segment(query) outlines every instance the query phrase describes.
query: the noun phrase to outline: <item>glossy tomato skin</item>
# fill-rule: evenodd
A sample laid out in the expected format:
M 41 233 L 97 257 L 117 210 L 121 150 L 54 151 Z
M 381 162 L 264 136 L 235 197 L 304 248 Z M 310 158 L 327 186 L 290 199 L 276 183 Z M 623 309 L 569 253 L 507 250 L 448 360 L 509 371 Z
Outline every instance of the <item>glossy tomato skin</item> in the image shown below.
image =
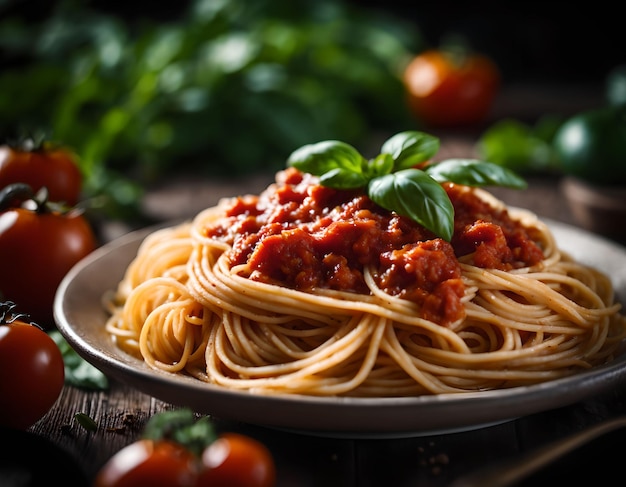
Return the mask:
M 71 212 L 64 214 L 56 212 L 39 213 L 25 208 L 13 208 L 0 213 L 0 292 L 5 300 L 13 301 L 38 324 L 45 328 L 51 328 L 53 324 L 53 303 L 56 290 L 62 279 L 72 266 L 96 248 L 97 242 L 91 226 L 80 212 Z
M 52 338 L 40 328 L 18 320 L 11 323 L 0 325 L 0 426 L 18 429 L 27 429 L 47 413 L 54 404 L 62 391 L 64 380 L 64 367 L 63 358 L 60 350 Z
M 92 487 L 192 487 L 195 477 L 194 455 L 184 447 L 176 443 L 165 440 L 154 440 L 142 439 L 130 444 L 120 450 L 108 460 L 98 472 Z
M 467 53 L 458 57 L 444 50 L 426 50 L 414 57 L 404 70 L 403 81 L 407 92 L 409 107 L 419 121 L 428 126 L 435 127 L 449 127 L 469 125 L 479 123 L 485 119 L 492 105 L 500 84 L 500 75 L 497 66 L 487 57 L 477 53 Z
M 5 145 L 0 147 L 0 188 L 15 183 L 25 183 L 30 185 L 35 193 L 44 185 L 48 190 L 50 201 L 63 202 L 70 206 L 75 206 L 80 199 L 82 186 L 82 174 L 77 164 L 74 156 L 69 150 L 59 147 L 46 147 L 30 150 L 24 150 Z
M 214 442 L 207 447 L 202 454 L 202 468 L 198 477 L 197 487 L 271 487 L 275 485 L 276 477 L 276 471 L 274 462 L 270 452 L 264 445 L 253 438 L 235 433 L 224 433 Z

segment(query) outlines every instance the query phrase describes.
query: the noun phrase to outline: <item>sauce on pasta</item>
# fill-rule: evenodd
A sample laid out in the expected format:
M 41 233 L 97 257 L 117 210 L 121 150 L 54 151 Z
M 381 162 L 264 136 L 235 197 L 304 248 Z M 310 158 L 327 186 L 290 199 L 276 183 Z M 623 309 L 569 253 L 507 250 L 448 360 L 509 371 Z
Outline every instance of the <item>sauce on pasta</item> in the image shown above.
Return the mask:
M 221 240 L 233 248 L 227 255 L 232 266 L 247 263 L 251 271 L 248 278 L 309 292 L 322 288 L 370 294 L 362 272 L 366 266 L 374 267 L 374 280 L 383 292 L 417 303 L 425 318 L 443 324 L 463 318 L 465 310 L 461 303 L 464 293 L 459 257 L 479 267 L 507 270 L 534 265 L 543 259 L 542 251 L 521 223 L 510 218 L 506 210 L 492 207 L 466 188 L 446 183 L 445 188 L 455 208 L 455 231 L 451 244 L 437 237 L 410 219 L 380 208 L 359 192 L 352 193 L 320 186 L 313 177 L 291 168 L 283 172 L 279 184 L 259 197 L 237 198 L 222 218 L 205 229 L 205 236 Z
M 119 284 L 106 300 L 111 315 L 105 327 L 121 349 L 144 360 L 151 368 L 188 375 L 210 384 L 262 394 L 339 395 L 377 397 L 469 392 L 533 384 L 554 379 L 612 360 L 621 351 L 626 332 L 626 318 L 621 313 L 609 277 L 561 252 L 548 226 L 526 211 L 508 208 L 484 191 L 460 185 L 443 184 L 455 208 L 454 234 L 448 243 L 408 219 L 380 208 L 360 192 L 335 190 L 320 186 L 317 178 L 291 168 L 277 174 L 276 182 L 259 195 L 228 198 L 199 213 L 192 221 L 154 231 L 146 237 Z

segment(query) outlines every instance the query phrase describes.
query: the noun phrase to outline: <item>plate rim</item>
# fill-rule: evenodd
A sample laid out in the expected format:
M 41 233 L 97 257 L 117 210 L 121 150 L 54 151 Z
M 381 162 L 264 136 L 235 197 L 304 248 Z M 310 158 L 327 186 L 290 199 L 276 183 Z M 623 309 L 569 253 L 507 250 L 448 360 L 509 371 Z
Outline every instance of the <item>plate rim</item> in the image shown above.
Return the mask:
M 66 307 L 76 284 L 95 266 L 112 259 L 125 248 L 131 257 L 147 235 L 158 229 L 179 223 L 170 221 L 132 231 L 104 244 L 73 266 L 58 286 L 54 304 L 54 315 L 58 330 L 77 353 L 109 376 L 153 397 L 181 407 L 187 406 L 202 414 L 210 414 L 221 418 L 322 436 L 361 437 L 417 436 L 460 431 L 508 421 L 518 417 L 569 405 L 609 389 L 613 385 L 626 380 L 626 351 L 611 362 L 567 377 L 532 385 L 486 391 L 405 397 L 367 398 L 363 397 L 287 395 L 265 395 L 230 389 L 162 371 L 151 369 L 142 361 L 109 344 L 114 350 L 112 355 L 102 348 L 94 331 L 99 324 L 75 324 L 68 317 Z M 581 236 L 588 241 L 622 255 L 626 263 L 626 248 L 610 240 L 565 223 L 542 218 L 554 232 Z M 471 414 L 453 414 L 461 407 L 466 413 L 469 406 Z M 109 289 L 96 285 L 94 289 L 103 292 Z

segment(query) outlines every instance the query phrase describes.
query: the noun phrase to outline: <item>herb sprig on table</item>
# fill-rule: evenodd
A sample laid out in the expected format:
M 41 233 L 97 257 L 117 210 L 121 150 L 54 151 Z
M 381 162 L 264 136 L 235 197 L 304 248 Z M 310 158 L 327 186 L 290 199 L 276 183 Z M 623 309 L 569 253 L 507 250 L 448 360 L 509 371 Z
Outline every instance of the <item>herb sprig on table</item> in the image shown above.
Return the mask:
M 445 240 L 451 240 L 454 229 L 454 208 L 441 183 L 448 182 L 478 187 L 489 186 L 501 186 L 519 189 L 526 188 L 526 181 L 506 168 L 489 162 L 473 159 L 449 159 L 436 163 L 430 163 L 440 147 L 439 139 L 426 133 L 415 131 L 406 131 L 394 135 L 382 145 L 380 154 L 371 159 L 364 158 L 353 146 L 343 142 L 331 140 L 303 146 L 291 154 L 287 163 L 297 169 L 320 177 L 320 183 L 324 186 L 343 190 L 363 188 L 370 199 L 383 208 L 408 217 Z

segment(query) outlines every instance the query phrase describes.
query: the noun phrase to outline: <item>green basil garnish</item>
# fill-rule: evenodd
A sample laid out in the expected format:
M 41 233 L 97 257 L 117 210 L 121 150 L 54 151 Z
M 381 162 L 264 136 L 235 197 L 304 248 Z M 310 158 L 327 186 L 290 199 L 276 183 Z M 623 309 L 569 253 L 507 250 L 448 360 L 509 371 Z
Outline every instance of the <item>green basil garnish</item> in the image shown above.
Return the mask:
M 499 186 L 508 187 L 516 189 L 523 189 L 527 186 L 525 180 L 502 166 L 492 163 L 471 159 L 449 159 L 427 167 L 426 172 L 434 179 L 440 182 L 450 182 L 470 186 Z
M 454 208 L 443 187 L 425 172 L 417 169 L 406 169 L 372 179 L 368 186 L 368 196 L 376 203 L 382 207 L 408 217 L 447 240 L 451 239 L 454 228 Z
M 472 186 L 501 186 L 519 189 L 526 188 L 526 182 L 512 171 L 496 164 L 473 159 L 450 159 L 437 163 L 427 165 L 440 148 L 439 139 L 423 132 L 407 131 L 393 136 L 382 145 L 380 154 L 372 159 L 366 159 L 351 145 L 338 141 L 325 141 L 304 146 L 291 154 L 287 163 L 301 171 L 319 176 L 321 185 L 337 189 L 364 189 L 370 199 L 384 208 L 410 218 L 447 241 L 451 240 L 454 229 L 454 208 L 441 183 L 448 182 Z

